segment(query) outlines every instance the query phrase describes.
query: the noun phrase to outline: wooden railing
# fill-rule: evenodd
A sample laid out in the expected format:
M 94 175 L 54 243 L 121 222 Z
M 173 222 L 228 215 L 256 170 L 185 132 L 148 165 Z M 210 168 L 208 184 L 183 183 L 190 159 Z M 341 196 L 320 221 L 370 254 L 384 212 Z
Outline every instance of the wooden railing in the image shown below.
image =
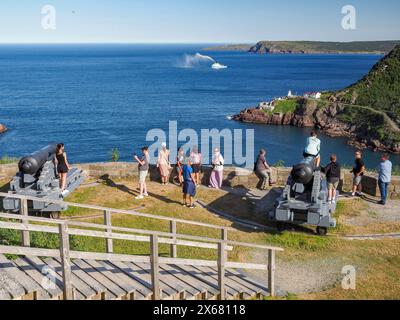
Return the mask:
M 150 264 L 152 284 L 153 299 L 157 300 L 161 298 L 159 280 L 159 264 L 190 265 L 216 267 L 218 271 L 218 284 L 221 300 L 226 299 L 225 268 L 268 270 L 268 287 L 271 297 L 275 295 L 274 277 L 275 273 L 275 252 L 284 250 L 277 247 L 228 240 L 228 231 L 236 231 L 236 229 L 199 222 L 154 215 L 126 210 L 114 209 L 91 205 L 73 203 L 43 198 L 38 198 L 4 193 L 0 193 L 0 197 L 6 197 L 20 200 L 20 214 L 0 213 L 0 228 L 22 231 L 22 246 L 0 246 L 0 253 L 7 254 L 56 257 L 60 258 L 62 265 L 64 299 L 73 299 L 70 259 L 86 259 L 129 262 L 145 262 Z M 29 216 L 29 210 L 28 201 L 37 201 L 49 204 L 65 204 L 69 206 L 103 211 L 104 215 L 104 225 L 100 224 Z M 170 221 L 170 232 L 165 232 L 121 227 L 112 225 L 112 214 L 125 214 L 161 220 Z M 268 254 L 267 264 L 228 262 L 227 251 L 232 250 L 234 246 L 239 246 L 267 250 Z M 105 239 L 106 253 L 72 251 L 69 242 L 69 235 L 91 237 Z M 139 242 L 148 242 L 150 246 L 150 256 L 138 256 L 113 253 L 113 240 L 123 240 Z M 184 259 L 177 257 L 177 245 L 217 250 L 218 254 L 217 261 L 206 260 Z M 30 248 L 30 232 L 38 232 L 58 234 L 60 241 L 60 250 Z M 221 238 L 204 237 L 177 233 L 177 223 L 199 226 L 221 230 Z M 171 258 L 159 257 L 159 244 L 170 244 Z

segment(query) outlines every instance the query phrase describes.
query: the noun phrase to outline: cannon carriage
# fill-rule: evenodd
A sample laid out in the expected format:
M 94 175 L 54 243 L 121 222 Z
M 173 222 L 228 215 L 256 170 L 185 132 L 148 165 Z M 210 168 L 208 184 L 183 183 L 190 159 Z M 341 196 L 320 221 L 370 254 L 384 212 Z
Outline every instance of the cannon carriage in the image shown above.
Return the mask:
M 52 144 L 21 159 L 18 164 L 19 170 L 10 183 L 10 187 L 9 194 L 14 194 L 40 198 L 44 198 L 52 200 L 63 200 L 62 190 L 60 189 L 58 176 L 55 162 L 56 146 Z M 28 207 L 30 213 L 44 213 L 57 214 L 69 208 L 64 204 L 55 204 L 29 200 Z M 73 168 L 68 172 L 66 186 L 67 194 L 72 192 L 81 185 L 85 178 L 83 171 L 77 168 Z M 19 199 L 3 198 L 3 209 L 13 212 L 18 212 L 20 209 L 20 203 Z
M 333 217 L 336 207 L 337 199 L 332 203 L 327 202 L 328 194 L 327 181 L 322 175 L 320 169 L 314 166 L 314 158 L 308 157 L 293 168 L 282 193 L 277 199 L 275 205 L 275 209 L 270 215 L 270 219 L 277 222 L 279 229 L 284 229 L 286 224 L 309 225 L 317 227 L 317 233 L 321 235 L 326 235 L 329 227 L 336 227 L 336 221 Z

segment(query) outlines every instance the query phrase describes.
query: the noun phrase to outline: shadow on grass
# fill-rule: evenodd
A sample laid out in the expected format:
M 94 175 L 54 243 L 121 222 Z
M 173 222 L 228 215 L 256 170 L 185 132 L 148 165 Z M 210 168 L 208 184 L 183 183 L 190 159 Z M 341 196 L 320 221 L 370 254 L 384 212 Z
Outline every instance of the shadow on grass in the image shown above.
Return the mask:
M 112 188 L 116 188 L 121 191 L 129 194 L 133 196 L 137 196 L 138 194 L 137 192 L 129 188 L 125 185 L 121 184 L 118 184 L 113 181 L 108 174 L 106 174 L 102 176 L 99 178 L 103 181 L 104 181 L 107 186 Z
M 205 206 L 209 211 L 231 222 L 233 228 L 246 232 L 257 232 L 266 233 L 274 235 L 280 234 L 285 231 L 290 231 L 299 232 L 312 235 L 316 234 L 314 230 L 303 225 L 281 224 L 278 231 L 278 223 L 268 219 L 269 213 L 275 210 L 275 203 L 281 192 L 281 188 L 272 188 L 263 196 L 241 185 L 234 188 L 228 187 L 222 188 L 229 193 L 218 198 Z

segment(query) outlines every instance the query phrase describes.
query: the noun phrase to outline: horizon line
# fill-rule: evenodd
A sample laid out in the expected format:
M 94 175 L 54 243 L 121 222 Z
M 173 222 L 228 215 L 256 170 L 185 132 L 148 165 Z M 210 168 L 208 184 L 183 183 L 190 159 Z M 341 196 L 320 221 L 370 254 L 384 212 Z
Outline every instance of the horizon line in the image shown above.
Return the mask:
M 198 44 L 205 45 L 253 45 L 259 42 L 322 42 L 343 43 L 366 42 L 393 42 L 400 41 L 400 39 L 388 39 L 384 40 L 358 40 L 344 41 L 310 40 L 261 40 L 254 42 L 244 42 L 246 41 L 238 42 L 190 42 L 192 41 L 184 42 L 179 41 L 175 42 L 141 42 L 115 41 L 96 42 L 92 41 L 78 42 L 69 41 L 65 42 L 0 42 L 0 45 L 48 45 L 83 44 L 124 44 L 128 45 L 132 44 L 143 45 L 153 45 L 151 44 L 166 45 L 183 44 L 194 45 Z

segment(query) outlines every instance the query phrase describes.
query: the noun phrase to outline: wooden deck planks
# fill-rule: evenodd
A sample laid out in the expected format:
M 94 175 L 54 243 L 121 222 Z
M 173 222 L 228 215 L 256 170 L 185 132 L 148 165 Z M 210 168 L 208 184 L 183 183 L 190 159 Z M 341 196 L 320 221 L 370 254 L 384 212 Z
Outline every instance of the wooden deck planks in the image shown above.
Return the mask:
M 46 275 L 38 271 L 35 267 L 30 264 L 28 260 L 21 258 L 17 258 L 14 262 L 18 267 L 21 270 L 30 277 L 37 283 L 38 283 L 39 287 L 46 291 L 47 293 L 50 297 L 50 299 L 58 299 L 62 298 L 62 288 L 58 287 L 57 282 L 49 286 L 45 286 L 45 277 Z M 58 283 L 60 285 L 62 285 L 62 283 Z
M 85 261 L 80 259 L 74 259 L 74 264 L 80 268 L 83 271 L 100 283 L 106 287 L 108 292 L 108 297 L 111 301 L 115 299 L 119 300 L 126 296 L 126 291 L 125 291 L 119 286 L 113 282 L 107 277 L 89 264 Z
M 10 295 L 11 299 L 22 299 L 22 297 L 26 294 L 25 290 L 22 285 L 18 283 L 17 279 L 13 277 L 6 272 L 4 270 L 0 269 L 0 289 L 5 292 L 4 295 L 7 293 Z
M 32 266 L 33 266 L 40 272 L 45 269 L 43 268 L 48 268 L 52 268 L 45 263 L 45 262 L 40 259 L 36 257 L 26 257 L 26 258 Z M 57 272 L 55 272 L 51 274 L 54 276 L 54 280 L 60 288 L 63 288 L 62 276 Z M 84 300 L 85 296 L 75 287 L 73 287 L 74 289 L 74 299 L 79 300 Z
M 177 274 L 173 274 L 173 272 L 170 272 L 171 270 L 168 265 L 160 265 L 160 278 L 164 281 L 168 283 L 176 285 L 176 288 L 180 291 L 184 291 L 186 296 L 185 295 L 184 300 L 193 300 L 198 299 L 205 296 L 205 291 L 198 288 L 198 287 L 190 285 L 191 284 L 187 281 L 183 281 L 181 277 L 177 276 Z
M 227 274 L 227 272 L 225 272 L 225 282 L 227 289 L 230 288 L 234 291 L 236 291 L 236 293 L 232 295 L 232 298 L 241 298 L 243 294 L 246 294 L 250 296 L 254 296 L 255 292 L 235 281 L 230 277 Z M 208 275 L 217 281 L 218 281 L 218 274 L 217 270 L 209 267 L 205 267 L 197 266 L 194 268 Z
M 71 261 L 72 279 L 72 285 L 74 289 L 75 299 L 79 300 L 100 299 L 135 299 L 140 300 L 152 298 L 150 267 L 148 263 L 117 262 L 74 259 Z M 57 299 L 62 299 L 62 283 L 61 264 L 59 258 L 50 258 L 40 259 L 36 257 L 19 258 L 14 261 L 8 260 L 4 255 L 0 255 L 0 282 L 5 280 L 6 285 L 0 286 L 0 300 L 19 299 Z M 162 299 L 177 299 L 181 300 L 198 299 L 218 299 L 219 295 L 218 284 L 218 274 L 216 268 L 186 265 L 179 266 L 162 264 L 159 268 L 159 276 Z M 257 298 L 269 295 L 267 288 L 234 269 L 226 269 L 226 282 L 227 298 L 232 299 Z M 45 267 L 55 271 L 52 286 L 45 285 L 50 280 L 46 278 L 46 272 L 42 273 Z
M 36 300 L 43 296 L 44 300 L 50 298 L 50 295 L 44 290 L 31 278 L 21 270 L 17 266 L 13 261 L 9 260 L 3 255 L 0 254 L 0 269 L 2 270 L 14 278 L 17 279 L 18 283 L 22 285 L 25 290 L 26 295 L 30 295 L 30 298 Z
M 96 298 L 97 295 L 98 297 L 98 292 L 97 292 L 76 275 L 75 273 L 71 272 L 71 278 L 72 286 L 78 290 L 78 291 L 84 295 L 84 299 L 92 299 Z M 51 267 L 61 276 L 62 276 L 62 267 L 60 262 L 53 258 L 47 258 L 43 260 L 47 265 Z
M 148 299 L 151 293 L 147 288 L 127 275 L 120 269 L 115 265 L 109 262 L 99 261 L 98 263 L 109 272 L 110 277 L 111 276 L 115 283 L 122 284 L 124 285 L 124 290 L 129 294 L 133 293 L 136 299 L 140 300 L 144 299 Z
M 201 271 L 197 269 L 193 266 L 187 265 L 183 266 L 177 266 L 178 269 L 184 270 L 190 274 L 193 277 L 202 282 L 204 282 L 211 286 L 218 291 L 218 280 L 213 277 L 209 274 Z M 237 296 L 240 293 L 229 286 L 227 284 L 227 288 L 226 286 L 228 296 L 233 297 Z
M 186 289 L 185 291 L 186 288 L 180 285 L 181 284 L 176 281 L 174 282 L 170 282 L 174 279 L 170 278 L 169 279 L 169 274 L 164 273 L 160 270 L 159 269 L 160 282 L 160 286 L 165 288 L 166 289 L 168 287 L 174 291 L 175 293 L 171 295 L 172 300 L 173 299 L 185 299 Z M 146 272 L 150 273 L 150 266 L 149 264 L 141 263 L 135 263 L 137 266 Z
M 88 274 L 84 272 L 81 268 L 75 264 L 73 260 L 71 262 L 71 270 L 73 274 L 79 278 L 93 289 L 96 293 L 96 297 L 93 297 L 97 299 L 97 298 L 106 300 L 108 292 L 106 287 L 96 280 Z M 61 264 L 61 262 L 59 259 L 55 259 L 57 262 Z
M 147 272 L 136 265 L 132 263 L 126 262 L 123 263 L 119 262 L 117 266 L 131 277 L 142 284 L 143 285 L 150 290 L 152 289 L 150 273 Z M 168 287 L 161 285 L 161 288 L 162 298 L 169 299 L 172 295 L 176 294 L 176 291 L 172 290 Z
M 237 270 L 233 269 L 227 269 L 227 274 L 234 279 L 257 293 L 257 295 L 268 296 L 270 295 L 267 286 L 263 286 L 262 284 L 258 283 L 244 274 Z

